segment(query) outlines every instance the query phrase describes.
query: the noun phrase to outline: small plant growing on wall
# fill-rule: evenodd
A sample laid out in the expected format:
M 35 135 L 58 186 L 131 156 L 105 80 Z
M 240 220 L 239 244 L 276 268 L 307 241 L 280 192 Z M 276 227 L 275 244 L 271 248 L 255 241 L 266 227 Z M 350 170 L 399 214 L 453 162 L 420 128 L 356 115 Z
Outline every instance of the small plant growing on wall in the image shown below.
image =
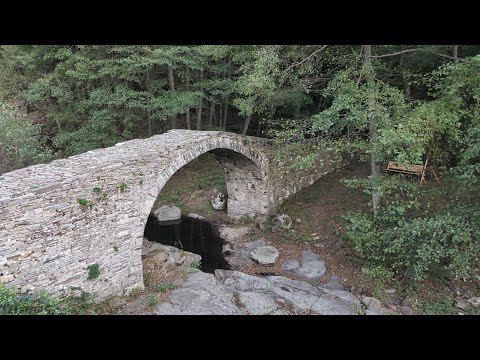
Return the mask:
M 147 302 L 149 306 L 154 306 L 159 303 L 157 296 L 154 294 L 149 294 L 147 298 Z
M 194 260 L 190 265 L 190 267 L 197 269 L 200 269 L 201 265 L 201 261 L 198 261 Z
M 96 263 L 91 265 L 90 265 L 87 267 L 88 271 L 88 280 L 92 280 L 98 278 L 98 277 L 100 273 L 99 265 Z
M 117 252 L 119 251 L 119 249 L 118 245 L 114 245 L 113 248 L 114 251 Z
M 90 207 L 92 206 L 92 202 L 90 200 L 83 198 L 80 197 L 76 199 L 77 202 L 80 206 L 85 207 Z
M 101 200 L 105 200 L 109 194 L 100 187 L 94 187 L 93 189 L 93 193 L 94 192 L 99 196 Z
M 139 297 L 142 293 L 144 291 L 140 288 L 134 288 L 129 292 L 128 296 L 131 298 L 135 299 Z
M 121 182 L 119 186 L 120 192 L 125 192 L 125 190 L 126 190 L 128 186 L 127 183 L 123 182 Z

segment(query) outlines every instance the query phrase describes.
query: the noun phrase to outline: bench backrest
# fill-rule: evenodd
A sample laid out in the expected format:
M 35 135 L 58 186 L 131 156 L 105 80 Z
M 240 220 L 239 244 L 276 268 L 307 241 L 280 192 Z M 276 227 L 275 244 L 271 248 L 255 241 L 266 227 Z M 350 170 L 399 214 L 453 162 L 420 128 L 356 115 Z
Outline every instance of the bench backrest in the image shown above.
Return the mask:
M 390 160 L 387 166 L 387 170 L 396 170 L 401 171 L 416 172 L 420 172 L 424 171 L 426 167 L 422 165 L 421 165 L 401 164 L 392 162 Z

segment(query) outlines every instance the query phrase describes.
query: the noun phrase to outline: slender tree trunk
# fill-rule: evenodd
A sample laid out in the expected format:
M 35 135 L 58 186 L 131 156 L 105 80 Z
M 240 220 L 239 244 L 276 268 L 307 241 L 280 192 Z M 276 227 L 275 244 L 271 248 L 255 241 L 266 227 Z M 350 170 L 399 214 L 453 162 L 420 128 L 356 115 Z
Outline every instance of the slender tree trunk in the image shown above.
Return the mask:
M 225 99 L 223 115 L 223 118 L 221 126 L 224 131 L 226 128 L 227 119 L 228 113 L 228 107 L 229 95 L 227 94 Z M 230 79 L 231 75 L 231 57 L 229 57 L 227 64 L 227 69 L 226 78 L 229 79 Z
M 220 121 L 222 122 L 221 126 L 224 131 L 226 128 L 227 119 L 228 111 L 228 106 L 229 96 L 227 95 L 225 100 L 223 114 L 223 119 Z M 220 107 L 221 109 L 221 104 Z
M 187 65 L 186 70 L 186 87 L 188 91 L 190 88 L 190 69 Z M 186 113 L 186 121 L 187 129 L 190 130 L 191 130 L 191 124 L 190 113 L 190 109 L 188 109 Z
M 317 113 L 321 111 L 321 108 L 323 104 L 323 98 L 324 100 L 323 96 L 320 96 L 317 107 Z
M 261 127 L 262 123 L 260 122 L 259 122 L 256 133 L 256 136 L 259 137 L 261 136 Z
M 201 130 L 202 111 L 203 99 L 203 94 L 202 94 L 199 100 L 199 101 L 197 109 L 197 130 Z M 200 71 L 200 83 L 203 79 L 203 74 L 204 72 L 203 67 Z M 200 89 L 201 91 L 204 89 Z
M 214 127 L 218 127 L 218 117 L 216 109 L 216 104 L 214 108 L 213 119 L 213 125 Z
M 58 128 L 58 132 L 59 134 L 62 133 L 62 129 L 60 121 L 57 119 L 56 118 L 56 123 Z
M 211 101 L 210 110 L 208 124 L 208 130 L 211 130 L 213 126 L 213 120 L 215 112 L 215 106 L 216 104 L 214 100 Z
M 375 113 L 376 103 L 374 95 L 375 95 L 375 84 L 374 73 L 371 61 L 371 45 L 364 45 L 364 62 L 366 73 L 367 87 L 369 91 L 367 104 L 368 108 L 369 130 L 370 144 L 371 146 L 377 142 L 377 122 Z M 380 175 L 380 167 L 377 161 L 377 156 L 372 150 L 370 159 L 371 171 L 371 179 L 374 179 Z M 380 193 L 376 190 L 372 190 L 372 205 L 375 216 L 378 212 L 380 201 Z
M 242 135 L 246 135 L 246 133 L 247 133 L 250 122 L 252 115 L 253 114 L 251 114 L 246 117 L 248 118 L 245 118 L 244 127 L 242 133 Z
M 454 63 L 458 63 L 458 45 L 454 45 L 453 47 L 453 51 Z
M 405 94 L 405 98 L 408 100 L 410 100 L 411 96 L 411 90 L 409 82 L 407 80 L 404 75 L 405 75 L 404 70 L 404 54 L 401 54 L 400 57 L 400 63 L 399 65 L 401 73 L 404 90 Z
M 219 107 L 219 127 L 223 129 L 224 131 L 225 129 L 223 123 L 223 112 L 222 105 L 220 102 Z
M 175 91 L 174 77 L 173 73 L 173 69 L 171 65 L 168 65 L 167 70 L 168 68 L 168 76 L 170 89 L 171 91 Z M 171 128 L 173 129 L 177 127 L 177 114 L 173 114 L 171 118 Z
M 244 127 L 242 133 L 242 135 L 246 135 L 246 133 L 247 133 L 251 118 L 252 117 L 255 106 L 256 101 L 258 97 L 258 94 L 255 94 L 252 99 L 252 110 L 251 114 L 246 117 L 248 118 L 245 118 Z

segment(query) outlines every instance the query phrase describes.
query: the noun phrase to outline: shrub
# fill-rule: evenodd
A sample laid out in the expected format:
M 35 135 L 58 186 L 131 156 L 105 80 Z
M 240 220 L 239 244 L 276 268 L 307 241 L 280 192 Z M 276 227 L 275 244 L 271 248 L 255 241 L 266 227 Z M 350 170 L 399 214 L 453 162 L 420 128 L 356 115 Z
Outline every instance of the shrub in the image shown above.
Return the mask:
M 91 265 L 90 265 L 87 267 L 88 271 L 88 280 L 92 280 L 98 278 L 98 277 L 100 273 L 99 265 L 96 263 Z
M 416 203 L 416 198 L 403 185 L 396 191 L 392 191 L 378 215 L 360 212 L 347 214 L 344 218 L 350 222 L 344 235 L 361 257 L 366 260 L 367 266 L 371 268 L 383 268 L 393 272 L 396 276 L 409 278 L 420 281 L 430 277 L 453 277 L 457 279 L 468 280 L 480 279 L 480 206 L 473 204 L 462 204 L 455 203 L 448 207 L 430 213 L 427 209 L 420 211 Z M 403 196 L 398 194 L 405 190 Z
M 49 297 L 45 291 L 36 294 L 24 295 L 18 295 L 16 290 L 0 284 L 0 315 L 50 315 L 71 314 L 71 309 L 62 305 L 59 299 Z

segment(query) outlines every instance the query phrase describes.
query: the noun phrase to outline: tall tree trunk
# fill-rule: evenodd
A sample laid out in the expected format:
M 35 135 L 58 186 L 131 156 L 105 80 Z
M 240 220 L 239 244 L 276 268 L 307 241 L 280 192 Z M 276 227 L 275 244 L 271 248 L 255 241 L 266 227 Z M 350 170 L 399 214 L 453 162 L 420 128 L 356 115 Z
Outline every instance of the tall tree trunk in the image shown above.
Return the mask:
M 215 112 L 215 106 L 216 104 L 214 100 L 211 101 L 209 117 L 208 122 L 208 130 L 211 130 L 213 127 L 213 120 Z
M 227 95 L 224 103 L 223 118 L 221 121 L 222 122 L 221 126 L 224 131 L 226 128 L 227 119 L 228 109 L 228 104 L 229 96 Z M 220 106 L 221 108 L 221 103 Z
M 262 123 L 260 122 L 259 121 L 256 133 L 256 136 L 259 137 L 261 136 L 261 127 Z
M 213 125 L 214 127 L 218 127 L 218 117 L 217 113 L 218 114 L 216 110 L 216 103 L 215 105 L 213 115 Z
M 228 111 L 228 107 L 229 95 L 227 94 L 225 99 L 223 115 L 223 119 L 221 125 L 222 129 L 225 130 L 226 128 L 227 119 Z M 230 79 L 231 75 L 231 57 L 229 57 L 227 64 L 227 69 L 226 78 L 229 79 Z
M 453 47 L 453 51 L 454 63 L 458 63 L 458 45 L 454 45 Z
M 190 69 L 187 65 L 186 70 L 186 87 L 188 91 L 190 88 Z M 191 130 L 191 124 L 190 113 L 190 109 L 188 109 L 186 113 L 186 121 L 187 129 L 190 130 Z
M 405 98 L 408 100 L 410 100 L 411 96 L 411 90 L 410 85 L 406 78 L 405 79 L 404 66 L 404 54 L 401 54 L 400 57 L 400 64 L 399 64 L 402 80 L 405 94 Z
M 250 122 L 252 115 L 253 114 L 251 114 L 246 117 L 248 118 L 245 118 L 244 127 L 242 133 L 242 135 L 246 135 L 246 133 L 247 133 Z
M 317 106 L 317 113 L 321 111 L 321 108 L 323 104 L 324 98 L 323 96 L 320 96 Z
M 248 115 L 246 119 L 245 117 L 244 127 L 242 133 L 242 135 L 246 135 L 246 133 L 247 133 L 251 118 L 253 114 L 253 112 L 255 108 L 255 104 L 258 97 L 258 94 L 255 94 L 252 99 L 252 110 L 251 114 Z
M 175 86 L 174 82 L 173 69 L 171 65 L 169 65 L 167 66 L 168 72 L 168 76 L 170 89 L 171 91 L 175 91 Z M 173 114 L 171 118 L 171 128 L 173 129 L 177 127 L 177 114 Z
M 375 84 L 374 73 L 371 61 L 372 60 L 371 49 L 371 45 L 364 45 L 364 62 L 366 73 L 367 87 L 369 91 L 367 105 L 368 109 L 369 129 L 370 144 L 371 146 L 377 142 L 377 122 L 375 112 L 376 104 L 375 97 Z M 371 171 L 371 178 L 372 180 L 376 178 L 380 175 L 380 167 L 377 161 L 377 156 L 372 150 L 370 159 Z M 378 212 L 380 201 L 380 193 L 376 190 L 372 190 L 372 205 L 375 216 Z
M 220 102 L 219 107 L 219 126 L 222 130 L 226 129 L 223 127 L 223 112 L 222 105 Z
M 151 112 L 149 110 L 148 115 L 148 133 L 150 137 L 153 135 L 153 131 L 152 122 Z M 148 90 L 148 88 L 150 84 L 150 69 L 148 69 L 146 73 L 146 86 Z
M 203 94 L 202 94 L 199 100 L 198 106 L 197 109 L 197 130 L 201 130 L 202 111 L 203 99 Z M 203 81 L 203 74 L 204 72 L 203 67 L 200 71 L 200 82 Z M 201 87 L 200 89 L 201 93 L 203 89 Z

